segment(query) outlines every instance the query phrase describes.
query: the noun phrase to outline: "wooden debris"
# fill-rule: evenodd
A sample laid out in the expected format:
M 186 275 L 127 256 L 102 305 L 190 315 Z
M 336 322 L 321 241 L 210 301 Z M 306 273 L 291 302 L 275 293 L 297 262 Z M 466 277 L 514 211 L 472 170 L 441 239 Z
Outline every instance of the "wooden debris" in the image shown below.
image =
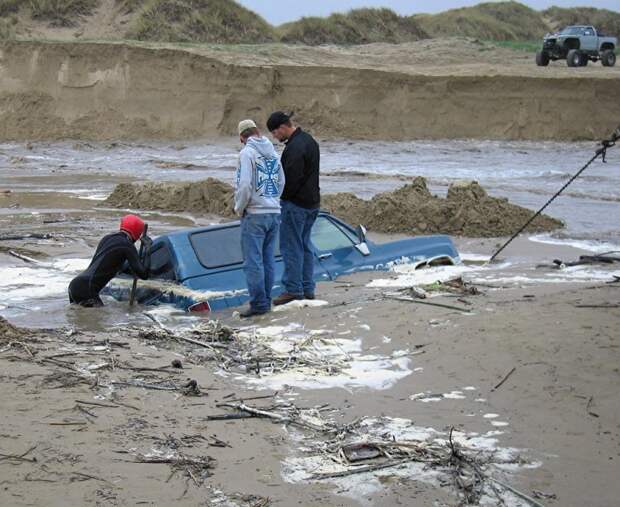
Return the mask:
M 23 453 L 18 455 L 14 454 L 6 454 L 0 453 L 0 461 L 6 460 L 13 461 L 22 461 L 34 463 L 38 461 L 36 457 L 30 458 L 25 457 L 36 449 L 37 445 L 31 447 Z
M 503 377 L 501 381 L 492 388 L 491 391 L 492 392 L 496 390 L 504 384 L 508 379 L 516 370 L 516 366 L 515 366 Z
M 438 307 L 447 309 L 454 310 L 465 313 L 471 313 L 472 310 L 468 308 L 454 306 L 441 303 L 437 303 L 424 300 L 421 300 L 409 297 L 397 296 L 387 294 L 386 298 L 394 300 L 419 304 Z
M 133 463 L 148 464 L 167 464 L 171 466 L 172 470 L 171 476 L 180 471 L 185 473 L 186 477 L 194 482 L 197 487 L 201 487 L 210 475 L 209 471 L 215 466 L 215 460 L 209 456 L 201 457 L 193 457 L 182 454 L 167 457 L 156 457 L 138 456 Z
M 591 408 L 590 408 L 593 402 L 594 398 L 593 396 L 590 396 L 589 400 L 588 400 L 586 408 L 586 412 L 591 416 L 597 418 L 601 417 L 596 413 L 591 410 Z

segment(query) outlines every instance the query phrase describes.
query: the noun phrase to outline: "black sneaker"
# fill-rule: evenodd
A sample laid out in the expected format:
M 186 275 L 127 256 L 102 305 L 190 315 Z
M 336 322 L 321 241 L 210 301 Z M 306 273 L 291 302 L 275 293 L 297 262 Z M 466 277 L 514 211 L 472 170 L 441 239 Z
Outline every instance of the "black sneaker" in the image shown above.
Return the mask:
M 315 294 L 313 293 L 305 293 L 304 295 L 304 299 L 309 300 L 314 300 L 315 298 Z

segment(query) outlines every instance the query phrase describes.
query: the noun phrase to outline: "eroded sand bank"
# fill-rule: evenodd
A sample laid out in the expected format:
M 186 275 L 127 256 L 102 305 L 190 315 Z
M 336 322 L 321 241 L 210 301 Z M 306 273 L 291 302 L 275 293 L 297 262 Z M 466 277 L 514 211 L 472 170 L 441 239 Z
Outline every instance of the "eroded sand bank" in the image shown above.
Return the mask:
M 422 47 L 376 46 L 345 51 L 272 47 L 190 48 L 102 43 L 73 43 L 5 42 L 0 48 L 0 136 L 5 139 L 183 139 L 234 134 L 239 119 L 250 116 L 262 124 L 276 108 L 295 111 L 300 122 L 317 135 L 333 138 L 398 139 L 454 139 L 458 138 L 566 140 L 603 138 L 615 128 L 620 114 L 620 89 L 617 70 L 592 66 L 588 69 L 536 68 L 532 60 L 527 68 L 519 52 L 494 59 L 460 41 L 448 41 L 464 64 L 448 74 L 443 51 Z M 263 55 L 254 60 L 247 55 L 255 52 Z M 377 64 L 377 60 L 390 61 L 389 65 Z

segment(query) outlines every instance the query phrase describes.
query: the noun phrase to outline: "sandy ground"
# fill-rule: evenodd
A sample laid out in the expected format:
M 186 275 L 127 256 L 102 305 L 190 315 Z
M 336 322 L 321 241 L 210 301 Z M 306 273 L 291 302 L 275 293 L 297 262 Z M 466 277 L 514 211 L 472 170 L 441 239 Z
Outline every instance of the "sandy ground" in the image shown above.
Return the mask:
M 519 456 L 508 465 L 486 465 L 485 472 L 531 496 L 537 491 L 542 505 L 583 506 L 612 506 L 617 498 L 619 418 L 620 414 L 617 329 L 620 298 L 618 283 L 540 284 L 501 288 L 503 284 L 479 284 L 480 295 L 432 297 L 429 301 L 472 310 L 465 312 L 384 298 L 386 289 L 367 287 L 369 282 L 394 278 L 392 273 L 360 274 L 318 286 L 318 294 L 329 305 L 276 312 L 247 323 L 228 313 L 213 315 L 232 327 L 256 326 L 277 340 L 287 327 L 318 332 L 326 340 L 360 338 L 365 353 L 399 362 L 408 357 L 407 375 L 397 376 L 401 368 L 371 370 L 368 384 L 361 380 L 306 374 L 295 369 L 283 378 L 251 370 L 222 375 L 221 364 L 201 348 L 168 339 L 148 340 L 134 328 L 108 326 L 110 315 L 87 309 L 72 309 L 72 328 L 12 335 L 5 328 L 0 335 L 0 405 L 4 408 L 0 439 L 0 505 L 168 505 L 457 505 L 459 501 L 452 480 L 432 481 L 424 469 L 395 468 L 340 479 L 297 482 L 290 465 L 304 459 L 321 435 L 259 418 L 209 422 L 206 416 L 232 412 L 216 405 L 245 397 L 248 405 L 278 411 L 290 404 L 302 409 L 321 407 L 319 414 L 340 424 L 362 418 L 381 418 L 387 432 L 395 431 L 390 423 L 442 433 L 454 427 L 470 439 L 493 439 L 497 458 L 512 449 Z M 196 380 L 202 394 L 188 397 L 179 390 L 160 390 L 124 385 L 111 386 L 113 382 L 142 382 L 150 385 L 181 386 L 189 379 Z M 544 258 L 574 254 L 543 245 L 534 254 L 528 241 L 514 245 L 511 255 Z M 204 460 L 205 469 L 160 464 L 143 464 L 135 461 L 182 455 Z M 496 243 L 491 240 L 463 240 L 460 247 L 487 253 Z M 174 319 L 154 313 L 163 326 L 175 326 Z M 505 493 L 506 505 L 527 505 Z M 180 359 L 185 367 L 180 372 L 169 366 L 174 359 Z M 160 327 L 144 319 L 140 329 L 156 330 Z M 106 311 L 124 313 L 119 302 Z M 132 312 L 139 317 L 145 309 L 139 308 Z

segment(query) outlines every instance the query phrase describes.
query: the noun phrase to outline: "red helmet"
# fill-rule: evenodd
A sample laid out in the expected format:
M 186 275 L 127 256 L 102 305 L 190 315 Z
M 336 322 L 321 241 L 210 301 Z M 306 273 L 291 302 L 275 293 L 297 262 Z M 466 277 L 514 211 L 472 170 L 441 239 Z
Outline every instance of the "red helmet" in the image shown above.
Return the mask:
M 145 224 L 142 219 L 135 215 L 127 215 L 121 218 L 120 226 L 120 230 L 128 233 L 135 242 L 141 237 L 144 232 L 145 228 Z

